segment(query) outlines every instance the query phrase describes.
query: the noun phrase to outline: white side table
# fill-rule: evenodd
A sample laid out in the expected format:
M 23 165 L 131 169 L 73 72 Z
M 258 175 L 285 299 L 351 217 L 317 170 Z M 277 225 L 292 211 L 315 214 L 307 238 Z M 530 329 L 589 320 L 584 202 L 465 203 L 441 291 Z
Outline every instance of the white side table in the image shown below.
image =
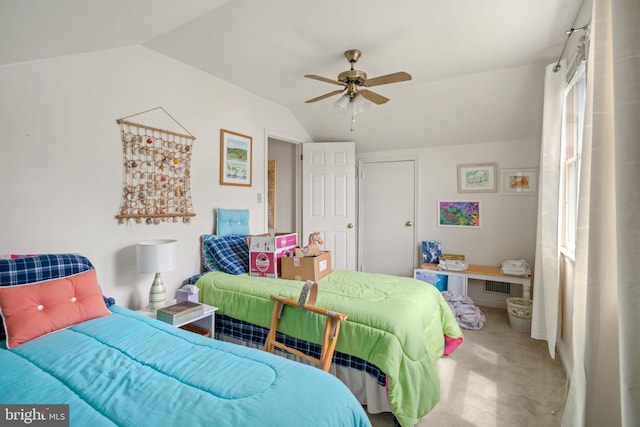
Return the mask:
M 204 312 L 200 315 L 187 321 L 173 325 L 176 327 L 180 327 L 190 323 L 210 331 L 210 337 L 213 338 L 215 331 L 215 313 L 218 309 L 218 307 L 200 303 L 204 306 Z M 148 317 L 156 318 L 156 310 L 145 308 L 136 311 Z M 175 299 L 174 300 L 167 301 L 166 306 L 172 305 L 176 303 Z

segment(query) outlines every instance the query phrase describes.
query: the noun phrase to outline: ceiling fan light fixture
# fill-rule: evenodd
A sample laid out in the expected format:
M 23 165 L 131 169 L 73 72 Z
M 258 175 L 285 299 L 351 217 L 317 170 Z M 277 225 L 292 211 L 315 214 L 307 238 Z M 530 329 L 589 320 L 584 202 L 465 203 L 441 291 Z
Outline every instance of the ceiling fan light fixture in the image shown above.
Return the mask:
M 367 111 L 371 107 L 372 103 L 361 96 L 356 95 L 352 98 L 347 94 L 343 94 L 338 100 L 333 103 L 334 108 L 341 113 L 349 116 L 354 117 L 360 113 Z
M 348 94 L 344 94 L 338 98 L 338 100 L 333 103 L 334 108 L 339 112 L 346 115 L 349 115 L 348 108 L 350 101 Z
M 338 100 L 333 103 L 334 108 L 341 113 L 350 116 L 351 120 L 351 124 L 350 131 L 354 131 L 355 125 L 355 117 L 360 113 L 367 111 L 373 103 L 356 93 L 353 97 L 348 94 L 341 95 Z
M 356 97 L 351 100 L 351 104 L 353 104 L 354 109 L 354 113 L 353 115 L 364 112 L 370 109 L 372 105 L 372 102 L 371 102 L 363 97 L 364 96 L 357 95 Z

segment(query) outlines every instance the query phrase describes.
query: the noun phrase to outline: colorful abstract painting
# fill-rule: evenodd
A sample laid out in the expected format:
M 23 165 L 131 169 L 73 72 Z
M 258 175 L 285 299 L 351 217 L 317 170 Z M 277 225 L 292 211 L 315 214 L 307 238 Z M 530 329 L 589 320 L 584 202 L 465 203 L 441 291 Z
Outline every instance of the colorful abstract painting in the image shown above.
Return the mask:
M 465 227 L 480 227 L 480 201 L 438 201 L 438 226 Z

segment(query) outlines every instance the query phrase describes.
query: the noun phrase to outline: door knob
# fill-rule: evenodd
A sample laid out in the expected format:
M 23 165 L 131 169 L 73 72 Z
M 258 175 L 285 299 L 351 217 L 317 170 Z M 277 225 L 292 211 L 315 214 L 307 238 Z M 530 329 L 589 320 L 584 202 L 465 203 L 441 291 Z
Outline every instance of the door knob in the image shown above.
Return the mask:
M 406 221 L 405 224 L 405 226 L 410 227 L 412 226 L 412 222 L 410 221 Z
M 350 223 L 346 226 L 350 229 L 352 229 L 354 227 L 353 223 Z

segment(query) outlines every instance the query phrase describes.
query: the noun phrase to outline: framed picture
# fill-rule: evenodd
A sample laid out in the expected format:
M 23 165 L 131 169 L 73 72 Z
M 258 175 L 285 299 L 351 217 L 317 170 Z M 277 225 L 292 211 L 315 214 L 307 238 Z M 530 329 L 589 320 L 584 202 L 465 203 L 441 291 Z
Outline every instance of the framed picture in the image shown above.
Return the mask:
M 252 186 L 252 138 L 248 136 L 223 129 L 220 130 L 220 185 Z
M 480 201 L 445 201 L 439 200 L 437 203 L 438 213 L 437 211 L 438 222 L 438 226 L 443 227 L 479 228 L 481 224 Z
M 526 168 L 524 169 L 501 169 L 500 172 L 501 192 L 510 195 L 537 195 L 538 169 L 534 168 Z
M 468 164 L 458 165 L 458 192 L 463 193 L 467 192 L 471 193 L 486 192 L 497 192 L 497 165 L 494 163 L 489 163 L 487 164 Z

